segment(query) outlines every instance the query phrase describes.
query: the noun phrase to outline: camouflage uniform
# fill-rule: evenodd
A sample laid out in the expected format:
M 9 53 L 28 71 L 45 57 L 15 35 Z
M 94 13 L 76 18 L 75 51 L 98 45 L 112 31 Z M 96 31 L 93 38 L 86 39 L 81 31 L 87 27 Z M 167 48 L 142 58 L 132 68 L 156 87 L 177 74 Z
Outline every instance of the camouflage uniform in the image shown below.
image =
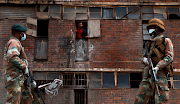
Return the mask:
M 12 36 L 11 36 L 9 41 L 7 43 L 5 47 L 4 54 L 3 67 L 4 73 L 4 77 L 5 87 L 7 90 L 7 97 L 6 104 L 31 104 L 33 103 L 33 99 L 32 95 L 29 90 L 25 85 L 24 87 L 24 77 L 23 72 L 26 68 L 27 64 L 27 58 L 23 48 L 19 40 L 16 38 Z
M 135 102 L 134 104 L 147 104 L 149 100 L 153 94 L 153 93 L 155 89 L 155 100 L 156 104 L 167 104 L 167 102 L 169 99 L 169 91 L 167 77 L 164 72 L 162 68 L 163 68 L 171 62 L 172 62 L 174 56 L 173 45 L 170 39 L 169 38 L 165 38 L 165 42 L 164 43 L 166 47 L 165 50 L 165 56 L 163 60 L 160 60 L 156 66 L 157 67 L 158 65 L 159 69 L 157 73 L 157 77 L 158 81 L 157 83 L 159 90 L 160 94 L 160 98 L 158 95 L 153 82 L 152 81 L 151 76 L 149 79 L 149 67 L 148 65 L 145 67 L 144 74 L 143 78 L 139 86 L 139 89 L 136 95 Z M 149 52 L 151 55 L 151 52 L 153 48 L 153 41 Z M 154 41 L 159 38 L 163 37 L 163 35 L 159 36 L 157 36 L 154 40 Z M 144 58 L 146 55 L 146 50 L 143 55 Z

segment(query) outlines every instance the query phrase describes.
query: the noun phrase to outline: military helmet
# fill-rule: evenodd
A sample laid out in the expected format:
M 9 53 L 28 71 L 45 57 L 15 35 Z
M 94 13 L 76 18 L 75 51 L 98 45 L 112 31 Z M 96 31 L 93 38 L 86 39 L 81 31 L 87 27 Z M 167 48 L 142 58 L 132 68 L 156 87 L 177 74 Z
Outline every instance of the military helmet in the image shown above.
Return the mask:
M 148 22 L 147 29 L 149 29 L 149 27 L 154 25 L 159 27 L 162 31 L 165 31 L 165 29 L 163 21 L 159 19 L 155 18 L 152 19 Z

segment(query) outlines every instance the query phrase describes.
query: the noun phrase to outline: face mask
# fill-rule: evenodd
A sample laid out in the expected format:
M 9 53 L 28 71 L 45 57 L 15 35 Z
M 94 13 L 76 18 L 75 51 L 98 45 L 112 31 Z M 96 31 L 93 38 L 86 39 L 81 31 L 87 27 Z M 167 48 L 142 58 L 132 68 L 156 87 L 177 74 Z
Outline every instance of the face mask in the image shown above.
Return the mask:
M 155 30 L 156 29 L 149 29 L 149 33 L 153 33 Z
M 27 34 L 23 33 L 24 36 L 22 37 L 21 35 L 21 41 L 24 41 L 26 39 L 26 35 Z

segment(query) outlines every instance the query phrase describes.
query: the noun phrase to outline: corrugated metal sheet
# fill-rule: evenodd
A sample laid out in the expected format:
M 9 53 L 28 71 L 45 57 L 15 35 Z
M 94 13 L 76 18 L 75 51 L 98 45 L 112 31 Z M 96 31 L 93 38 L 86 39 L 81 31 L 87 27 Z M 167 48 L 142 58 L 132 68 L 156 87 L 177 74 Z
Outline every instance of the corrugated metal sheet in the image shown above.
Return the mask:
M 22 18 L 31 17 L 35 17 L 36 13 L 35 15 L 35 7 L 19 7 L 5 6 L 0 6 L 0 19 L 9 18 Z

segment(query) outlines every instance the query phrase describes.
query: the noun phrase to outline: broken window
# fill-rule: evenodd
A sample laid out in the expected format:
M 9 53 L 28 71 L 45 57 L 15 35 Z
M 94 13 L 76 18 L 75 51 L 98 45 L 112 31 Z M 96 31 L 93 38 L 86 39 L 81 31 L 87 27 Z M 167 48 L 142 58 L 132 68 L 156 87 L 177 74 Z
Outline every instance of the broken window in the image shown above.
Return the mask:
M 169 7 L 167 8 L 168 12 L 168 19 L 180 19 L 180 16 L 179 7 Z
M 112 72 L 104 72 L 103 75 L 103 88 L 114 88 L 115 87 L 114 78 L 114 73 Z
M 149 20 L 153 18 L 154 17 L 153 14 L 153 7 L 142 7 L 141 10 L 142 16 L 142 20 Z
M 139 19 L 139 7 L 128 7 L 128 11 L 129 15 L 128 13 L 128 19 Z
M 130 73 L 130 84 L 131 88 L 139 88 L 139 85 L 142 79 L 142 73 Z
M 130 87 L 129 84 L 129 73 L 117 73 L 117 87 L 120 88 L 129 88 Z
M 89 88 L 102 88 L 101 81 L 102 83 L 101 78 L 101 73 L 99 72 L 90 72 L 89 75 Z
M 47 55 L 48 41 L 48 22 L 50 21 L 46 20 L 38 20 L 37 23 L 37 33 L 36 42 L 35 55 L 35 59 L 38 60 L 47 60 Z
M 87 78 L 86 73 L 64 73 L 63 76 L 63 87 L 79 87 L 77 86 L 82 87 L 87 87 Z
M 61 6 L 59 5 L 39 5 L 38 7 L 37 5 L 37 10 L 36 14 L 39 19 L 46 19 L 50 18 L 61 19 Z
M 157 18 L 162 20 L 167 19 L 167 17 L 165 7 L 154 7 L 154 18 Z
M 33 74 L 38 86 L 41 85 L 46 84 L 50 82 L 53 82 L 55 78 L 56 79 L 59 79 L 59 72 L 34 72 Z
M 101 7 L 89 7 L 89 18 L 92 19 L 101 19 Z
M 113 19 L 113 8 L 102 8 L 102 18 L 105 19 Z
M 116 19 L 127 19 L 126 13 L 127 15 L 126 11 L 126 7 L 115 7 L 115 15 Z
M 87 21 L 76 21 L 76 26 L 77 30 L 76 35 L 76 58 L 75 56 L 76 60 L 77 61 L 87 61 L 88 60 L 87 45 Z M 80 29 L 79 25 L 83 25 L 82 29 L 81 27 Z

